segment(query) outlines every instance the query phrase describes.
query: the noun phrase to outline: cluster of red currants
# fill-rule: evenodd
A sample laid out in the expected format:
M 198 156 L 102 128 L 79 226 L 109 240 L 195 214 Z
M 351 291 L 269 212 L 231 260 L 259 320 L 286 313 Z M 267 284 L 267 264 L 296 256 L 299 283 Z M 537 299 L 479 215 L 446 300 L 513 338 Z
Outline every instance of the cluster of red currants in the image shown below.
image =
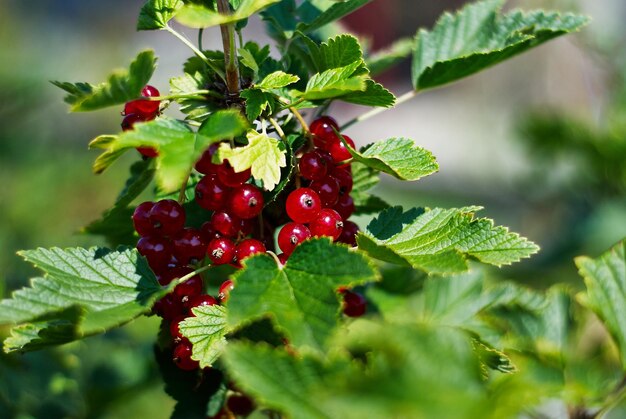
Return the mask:
M 136 122 L 142 122 L 154 120 L 159 113 L 160 105 L 160 100 L 137 99 L 126 103 L 122 114 L 124 118 L 121 124 L 123 130 L 126 131 L 131 130 Z M 142 90 L 140 94 L 144 97 L 159 97 L 160 93 L 158 89 L 150 85 L 146 85 Z M 157 156 L 158 152 L 154 149 L 149 147 L 138 147 L 137 149 L 143 156 L 152 158 Z
M 235 284 L 229 279 L 221 285 L 217 298 L 206 294 L 202 276 L 192 273 L 208 258 L 213 266 L 228 264 L 238 268 L 247 257 L 273 249 L 273 226 L 268 224 L 263 235 L 263 221 L 261 216 L 265 203 L 263 192 L 251 182 L 251 171 L 236 172 L 226 159 L 222 164 L 213 163 L 213 157 L 219 145 L 215 144 L 208 148 L 195 165 L 196 171 L 204 175 L 195 186 L 195 202 L 201 207 L 212 212 L 211 218 L 198 229 L 187 227 L 185 209 L 176 201 L 167 199 L 156 202 L 144 202 L 137 207 L 132 217 L 135 229 L 140 237 L 136 248 L 146 259 L 161 285 L 169 285 L 174 279 L 189 278 L 176 286 L 172 292 L 156 303 L 153 311 L 169 323 L 174 346 L 172 359 L 182 370 L 198 369 L 198 362 L 191 359 L 192 345 L 179 331 L 179 323 L 187 317 L 193 316 L 191 309 L 198 306 L 225 303 Z M 352 189 L 351 156 L 337 135 L 338 124 L 331 118 L 322 116 L 310 125 L 314 146 L 311 151 L 304 152 L 299 159 L 297 184 L 304 183 L 287 195 L 284 208 L 286 214 L 291 220 L 280 229 L 277 240 L 282 253 L 276 255 L 283 266 L 296 247 L 306 239 L 316 236 L 327 236 L 336 241 L 354 246 L 358 225 L 347 220 L 355 210 L 350 193 Z M 344 300 L 344 315 L 356 317 L 365 314 L 366 302 L 360 294 L 341 288 Z M 352 140 L 345 136 L 344 140 L 353 146 Z M 127 110 L 136 109 L 130 105 Z

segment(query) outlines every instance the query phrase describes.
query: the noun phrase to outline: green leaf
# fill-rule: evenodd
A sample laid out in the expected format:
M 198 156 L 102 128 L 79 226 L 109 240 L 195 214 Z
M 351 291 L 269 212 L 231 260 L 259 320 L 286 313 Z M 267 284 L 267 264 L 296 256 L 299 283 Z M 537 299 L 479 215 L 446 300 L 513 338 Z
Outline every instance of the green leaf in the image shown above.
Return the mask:
M 112 153 L 120 153 L 130 148 L 143 147 L 150 147 L 159 151 L 156 160 L 156 177 L 158 186 L 165 192 L 170 192 L 179 188 L 195 163 L 210 144 L 240 135 L 248 126 L 247 122 L 239 112 L 232 110 L 223 110 L 211 114 L 202 125 L 196 134 L 185 123 L 175 120 L 163 118 L 148 122 L 135 124 L 133 130 L 124 132 L 107 144 L 107 151 L 97 159 L 94 165 L 94 170 L 101 169 L 113 162 L 107 157 Z
M 235 22 L 245 19 L 267 7 L 282 0 L 242 0 L 239 6 L 234 13 L 227 15 L 221 14 L 215 11 L 197 4 L 187 4 L 177 13 L 176 18 L 181 24 L 194 28 L 205 28 L 218 25 Z
M 446 84 L 473 74 L 530 49 L 556 37 L 578 30 L 589 22 L 586 16 L 543 11 L 539 10 L 527 13 L 517 10 L 505 15 L 499 13 L 504 0 L 484 0 L 469 5 L 454 15 L 446 13 L 439 20 L 432 31 L 420 30 L 417 35 L 413 57 L 412 79 L 415 89 L 421 90 Z
M 180 97 L 175 100 L 180 105 L 180 111 L 186 114 L 188 119 L 192 119 L 201 122 L 205 121 L 209 115 L 219 109 L 218 103 L 219 99 L 210 98 L 204 97 L 200 98 L 196 97 Z M 192 74 L 186 73 L 180 77 L 175 77 L 170 79 L 170 90 L 172 95 L 186 95 L 200 90 L 204 90 L 210 82 L 208 77 L 203 73 L 197 71 Z
M 283 412 L 287 417 L 307 418 L 437 418 L 450 417 L 450 407 L 453 402 L 455 418 L 487 417 L 490 410 L 486 392 L 482 384 L 479 364 L 469 339 L 461 332 L 444 328 L 437 330 L 414 326 L 396 325 L 392 328 L 388 324 L 363 321 L 358 321 L 343 333 L 338 352 L 362 354 L 360 358 L 353 360 L 330 355 L 324 358 L 309 354 L 291 355 L 283 350 L 272 350 L 266 346 L 232 342 L 224 358 L 228 371 L 243 390 L 259 399 L 263 404 Z
M 248 144 L 243 147 L 232 148 L 227 144 L 221 144 L 217 152 L 218 157 L 221 161 L 228 159 L 230 164 L 236 172 L 241 172 L 251 168 L 251 174 L 255 179 L 263 181 L 263 185 L 266 190 L 271 191 L 279 183 L 281 174 L 280 168 L 286 166 L 285 149 L 284 145 L 279 141 L 264 134 L 251 130 L 247 132 Z
M 260 82 L 255 85 L 256 88 L 265 91 L 281 88 L 287 86 L 300 80 L 298 76 L 290 74 L 281 71 L 277 71 L 268 75 Z
M 333 245 L 327 238 L 309 240 L 298 246 L 285 266 L 279 267 L 274 259 L 266 254 L 244 260 L 245 269 L 237 272 L 234 277 L 235 285 L 228 303 L 228 324 L 233 328 L 242 326 L 257 318 L 270 316 L 295 346 L 306 346 L 317 349 L 323 348 L 329 337 L 338 324 L 340 308 L 337 292 L 339 286 L 352 286 L 376 280 L 378 274 L 368 259 L 362 253 L 350 251 L 347 246 Z
M 405 138 L 392 138 L 373 143 L 363 148 L 358 152 L 345 144 L 355 160 L 374 169 L 387 173 L 401 180 L 408 180 L 413 181 L 436 172 L 439 168 L 432 153 L 416 145 L 412 140 Z
M 448 273 L 467 271 L 467 258 L 477 259 L 482 262 L 498 266 L 509 264 L 530 256 L 538 251 L 538 246 L 515 233 L 510 233 L 507 228 L 493 225 L 493 221 L 485 218 L 474 219 L 474 213 L 481 207 L 470 207 L 458 209 L 413 209 L 403 213 L 402 207 L 393 207 L 384 211 L 368 225 L 367 230 L 356 236 L 359 248 L 369 253 L 372 257 L 392 263 L 411 266 L 432 273 Z
M 276 100 L 272 94 L 264 92 L 258 89 L 249 89 L 241 90 L 240 96 L 246 99 L 246 115 L 250 121 L 254 121 L 262 114 L 266 111 L 271 114 L 275 105 Z
M 308 82 L 305 91 L 295 94 L 303 99 L 314 100 L 318 100 L 338 97 L 354 91 L 364 91 L 366 88 L 366 76 L 362 75 L 352 76 L 360 66 L 362 62 L 355 62 L 351 64 L 343 67 L 330 69 L 313 75 Z
M 395 105 L 396 97 L 382 85 L 369 78 L 366 82 L 366 86 L 364 91 L 352 92 L 345 95 L 340 98 L 342 101 L 365 106 L 372 106 L 389 108 Z
M 396 41 L 390 46 L 371 55 L 366 58 L 366 64 L 372 76 L 378 75 L 401 62 L 411 54 L 414 46 L 414 40 L 409 38 L 403 38 Z
M 176 13 L 183 5 L 183 0 L 148 0 L 141 9 L 137 24 L 137 30 L 156 30 L 165 28 L 168 22 L 173 18 Z
M 318 72 L 351 65 L 355 62 L 361 62 L 363 58 L 363 54 L 358 39 L 351 35 L 347 34 L 342 34 L 326 40 L 318 47 L 312 42 L 307 43 Z
M 301 23 L 296 27 L 303 32 L 311 32 L 340 19 L 370 2 L 372 0 L 347 0 L 345 1 L 337 2 L 327 9 L 322 12 L 319 16 L 309 23 Z
M 136 161 L 130 168 L 131 174 L 124 188 L 119 195 L 113 207 L 105 212 L 100 219 L 92 222 L 81 230 L 82 233 L 104 236 L 111 246 L 124 245 L 134 245 L 136 241 L 134 227 L 129 221 L 134 209 L 127 208 L 131 202 L 140 195 L 151 182 L 154 177 L 155 171 L 152 159 Z
M 351 192 L 355 207 L 355 215 L 377 213 L 389 207 L 387 203 L 378 197 L 366 193 L 378 184 L 379 180 L 379 173 L 373 169 L 358 162 L 354 162 L 351 164 L 353 180 L 353 188 Z
M 193 345 L 192 359 L 200 362 L 200 368 L 211 367 L 221 354 L 226 344 L 225 334 L 226 332 L 226 309 L 222 306 L 215 305 L 211 306 L 203 306 L 192 309 L 194 317 L 188 317 L 178 325 L 182 335 L 188 339 Z
M 101 248 L 84 249 L 78 248 L 64 249 L 52 248 L 24 251 L 19 254 L 44 272 L 46 276 L 32 279 L 31 286 L 14 292 L 11 298 L 0 301 L 0 324 L 9 323 L 17 324 L 10 338 L 5 341 L 5 352 L 16 351 L 26 351 L 68 342 L 87 336 L 104 332 L 149 312 L 154 302 L 164 294 L 164 289 L 160 286 L 145 260 L 139 256 L 136 250 L 113 251 Z
M 626 325 L 624 321 L 626 317 L 626 240 L 621 242 L 597 259 L 592 259 L 588 257 L 579 257 L 574 259 L 587 288 L 587 293 L 579 295 L 582 302 L 594 312 L 602 321 L 614 340 L 618 347 L 623 369 L 626 370 Z
M 151 78 L 156 66 L 156 58 L 152 50 L 147 50 L 138 54 L 127 70 L 118 70 L 109 76 L 107 82 L 96 85 L 85 83 L 78 83 L 74 84 L 66 82 L 52 81 L 53 84 L 69 93 L 65 98 L 65 102 L 71 105 L 69 110 L 76 112 L 91 111 L 111 106 L 123 104 L 141 96 L 141 91 Z

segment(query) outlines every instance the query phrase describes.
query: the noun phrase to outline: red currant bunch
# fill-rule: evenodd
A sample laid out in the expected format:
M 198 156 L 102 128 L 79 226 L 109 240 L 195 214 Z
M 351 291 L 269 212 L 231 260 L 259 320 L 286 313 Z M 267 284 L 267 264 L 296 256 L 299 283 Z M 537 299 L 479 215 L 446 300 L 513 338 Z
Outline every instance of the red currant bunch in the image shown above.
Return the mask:
M 160 100 L 136 99 L 125 104 L 122 114 L 124 118 L 121 124 L 123 130 L 126 131 L 133 129 L 134 124 L 138 122 L 142 122 L 154 120 L 159 113 L 160 105 Z M 161 96 L 159 90 L 151 85 L 147 85 L 141 90 L 141 95 L 146 98 Z M 138 147 L 137 150 L 144 156 L 150 158 L 156 157 L 158 153 L 155 149 L 148 147 Z

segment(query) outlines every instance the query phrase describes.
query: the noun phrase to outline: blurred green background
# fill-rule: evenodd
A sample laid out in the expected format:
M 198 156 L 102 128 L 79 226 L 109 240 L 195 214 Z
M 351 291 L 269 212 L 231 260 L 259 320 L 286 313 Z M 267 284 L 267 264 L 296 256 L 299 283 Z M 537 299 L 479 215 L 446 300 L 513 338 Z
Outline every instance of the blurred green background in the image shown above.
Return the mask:
M 493 274 L 544 288 L 559 281 L 582 287 L 571 258 L 584 253 L 595 256 L 626 235 L 626 58 L 620 46 L 625 40 L 626 5 L 621 0 L 529 0 L 507 3 L 507 7 L 541 7 L 589 13 L 595 20 L 582 34 L 561 39 L 455 85 L 421 95 L 413 101 L 352 128 L 347 132 L 360 145 L 391 136 L 407 136 L 434 153 L 440 162 L 441 172 L 415 184 L 402 184 L 385 177 L 377 191 L 389 202 L 409 206 L 485 206 L 483 214 L 537 242 L 544 249 L 536 257 Z M 103 244 L 99 238 L 78 234 L 79 229 L 97 217 L 110 206 L 122 185 L 129 165 L 139 157 L 132 152 L 102 176 L 91 175 L 91 164 L 97 153 L 86 150 L 88 141 L 97 135 L 119 131 L 120 109 L 110 109 L 88 114 L 68 114 L 60 92 L 48 80 L 99 82 L 114 68 L 126 65 L 139 50 L 151 46 L 161 58 L 152 84 L 166 92 L 168 77 L 176 75 L 189 51 L 165 33 L 136 33 L 133 27 L 143 0 L 98 2 L 75 0 L 0 0 L 0 295 L 7 296 L 11 290 L 25 285 L 35 271 L 14 254 L 19 249 L 56 246 L 89 246 Z M 173 404 L 163 390 L 151 351 L 159 323 L 148 317 L 118 331 L 42 353 L 0 357 L 0 417 L 128 417 L 141 414 L 154 418 L 168 418 Z M 412 36 L 417 26 L 430 26 L 442 10 L 459 7 L 464 1 L 376 0 L 345 22 L 348 28 L 370 39 L 372 47 L 383 47 L 399 36 Z M 407 63 L 380 77 L 397 94 L 410 89 Z M 341 123 L 365 110 L 355 106 L 333 105 L 331 112 Z M 252 19 L 246 36 L 263 41 L 261 22 Z M 220 42 L 216 31 L 206 31 L 205 46 L 217 47 Z

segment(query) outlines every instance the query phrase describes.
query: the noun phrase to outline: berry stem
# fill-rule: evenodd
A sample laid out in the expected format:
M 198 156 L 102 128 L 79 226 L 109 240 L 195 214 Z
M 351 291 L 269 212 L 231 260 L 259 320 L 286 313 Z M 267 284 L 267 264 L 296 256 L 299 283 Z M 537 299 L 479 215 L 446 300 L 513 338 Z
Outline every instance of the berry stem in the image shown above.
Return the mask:
M 226 82 L 229 96 L 232 100 L 238 98 L 240 89 L 239 71 L 237 59 L 237 55 L 235 41 L 235 31 L 233 23 L 219 25 L 220 27 L 226 65 Z M 224 15 L 231 15 L 230 6 L 228 0 L 217 0 L 217 4 L 218 12 Z
M 201 273 L 206 271 L 210 269 L 213 265 L 207 265 L 197 269 L 190 273 L 185 275 L 178 279 L 171 282 L 169 286 L 172 290 L 178 285 Z
M 268 119 L 273 126 L 280 137 L 283 141 L 286 141 L 286 137 L 284 132 L 280 126 L 277 122 L 277 121 L 270 117 Z
M 310 130 L 308 125 L 302 116 L 299 112 L 295 107 L 291 106 L 292 107 L 289 107 L 290 112 L 294 115 L 301 125 L 304 132 L 307 137 L 311 136 Z
M 168 25 L 166 25 L 164 29 L 173 35 L 186 45 L 216 73 L 222 80 L 226 81 L 225 75 L 223 70 L 216 66 L 202 51 L 197 48 L 184 36 L 178 32 Z
M 377 115 L 389 109 L 394 109 L 392 108 L 385 108 L 379 107 L 371 110 L 359 116 L 354 118 L 341 126 L 340 131 L 342 131 L 351 126 L 359 122 L 361 122 Z M 397 99 L 394 107 L 403 103 L 413 98 L 418 95 L 421 91 L 416 90 L 412 90 L 400 96 Z
M 204 29 L 202 28 L 201 27 L 198 31 L 198 38 L 197 42 L 198 44 L 198 48 L 201 52 L 203 49 L 203 33 Z

